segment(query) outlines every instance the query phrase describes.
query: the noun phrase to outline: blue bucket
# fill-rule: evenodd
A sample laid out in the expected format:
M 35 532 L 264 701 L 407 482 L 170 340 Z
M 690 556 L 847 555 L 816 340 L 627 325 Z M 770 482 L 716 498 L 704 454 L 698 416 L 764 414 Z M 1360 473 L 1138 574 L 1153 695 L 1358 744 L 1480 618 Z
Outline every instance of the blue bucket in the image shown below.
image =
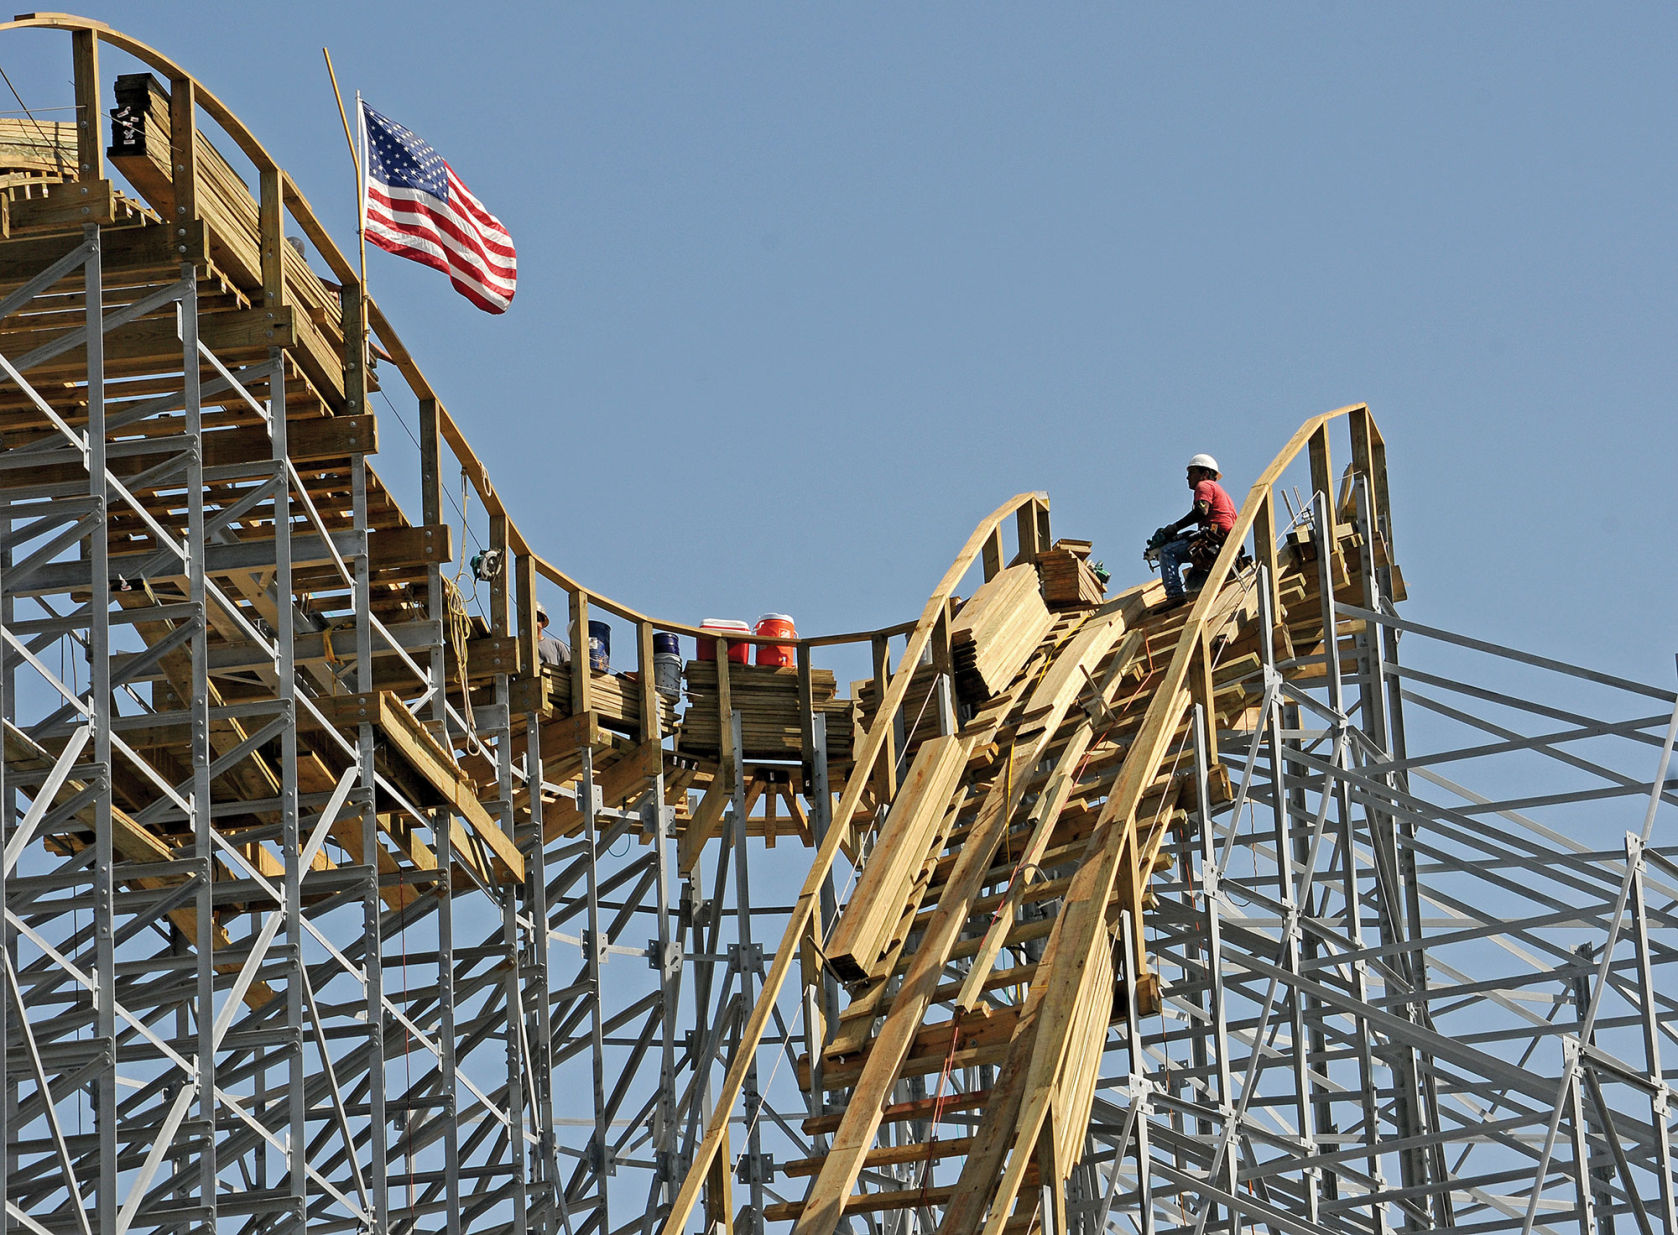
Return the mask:
M 662 653 L 680 655 L 680 645 L 679 638 L 676 634 L 664 632 L 654 632 L 653 637 L 653 650 L 655 654 Z
M 603 673 L 610 672 L 610 625 L 603 621 L 589 620 L 588 627 L 589 657 L 591 666 L 595 671 Z

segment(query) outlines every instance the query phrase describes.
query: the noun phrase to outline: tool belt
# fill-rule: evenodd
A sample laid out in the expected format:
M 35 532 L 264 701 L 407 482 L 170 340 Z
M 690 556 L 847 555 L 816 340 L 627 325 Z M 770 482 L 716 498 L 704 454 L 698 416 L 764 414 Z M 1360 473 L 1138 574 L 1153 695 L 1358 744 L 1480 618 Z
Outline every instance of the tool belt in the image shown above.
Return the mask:
M 1222 549 L 1227 537 L 1227 532 L 1209 526 L 1191 541 L 1188 554 L 1191 567 L 1201 571 L 1209 571 Z

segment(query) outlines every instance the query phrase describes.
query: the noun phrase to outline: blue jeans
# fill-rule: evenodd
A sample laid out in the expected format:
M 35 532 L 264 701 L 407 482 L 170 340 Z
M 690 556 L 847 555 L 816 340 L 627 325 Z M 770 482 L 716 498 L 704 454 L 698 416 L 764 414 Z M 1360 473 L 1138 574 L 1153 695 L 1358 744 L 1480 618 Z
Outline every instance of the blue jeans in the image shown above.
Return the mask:
M 1180 533 L 1157 550 L 1166 597 L 1172 601 L 1185 595 L 1181 577 L 1181 567 L 1189 562 L 1190 546 L 1201 536 L 1198 531 Z

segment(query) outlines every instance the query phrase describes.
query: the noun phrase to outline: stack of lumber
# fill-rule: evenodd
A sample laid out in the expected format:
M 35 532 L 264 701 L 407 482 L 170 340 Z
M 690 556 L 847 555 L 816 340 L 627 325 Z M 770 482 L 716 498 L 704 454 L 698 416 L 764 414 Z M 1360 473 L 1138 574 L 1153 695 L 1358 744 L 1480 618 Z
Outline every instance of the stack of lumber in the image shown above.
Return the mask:
M 856 981 L 874 975 L 884 953 L 895 940 L 892 933 L 902 925 L 912 883 L 941 845 L 950 805 L 966 763 L 967 747 L 956 737 L 935 738 L 922 745 L 901 786 L 880 829 L 877 844 L 862 871 L 855 890 L 832 931 L 826 947 L 829 964 L 844 981 Z
M 729 664 L 730 706 L 741 715 L 742 757 L 784 759 L 801 754 L 804 744 L 799 702 L 798 671 L 792 667 Z M 678 738 L 679 751 L 714 756 L 720 751 L 717 669 L 715 661 L 689 661 L 684 670 L 688 703 Z M 836 680 L 831 670 L 811 669 L 812 704 L 818 713 L 825 715 L 829 761 L 849 761 L 854 743 L 855 701 L 836 697 Z
M 242 177 L 200 131 L 195 136 L 198 216 L 209 225 L 211 257 L 216 267 L 249 294 L 263 289 L 259 207 Z M 115 84 L 116 99 L 126 118 L 112 129 L 112 145 L 107 152 L 112 164 L 165 219 L 174 217 L 170 98 L 151 73 L 121 74 Z M 281 245 L 279 256 L 289 304 L 299 309 L 288 318 L 294 337 L 293 354 L 318 391 L 343 396 L 341 307 L 338 299 L 311 270 L 306 259 L 289 245 Z M 370 390 L 378 389 L 374 372 L 366 374 Z
M 912 749 L 920 743 L 939 735 L 939 710 L 936 698 L 932 695 L 938 676 L 936 667 L 929 662 L 915 667 L 902 709 L 905 728 L 903 744 L 905 749 Z M 872 725 L 884 693 L 876 679 L 870 678 L 852 682 L 852 695 L 857 699 L 860 727 L 865 733 Z
M 619 674 L 592 672 L 590 680 L 591 697 L 590 705 L 602 725 L 615 731 L 630 733 L 638 732 L 641 720 L 639 680 L 635 672 Z M 549 705 L 562 714 L 570 715 L 572 665 L 559 666 L 544 665 L 542 671 Z M 674 701 L 665 696 L 659 695 L 660 732 L 668 734 L 675 728 L 676 714 Z
M 951 640 L 957 692 L 968 701 L 988 699 L 1011 682 L 1052 625 L 1053 619 L 1043 602 L 1036 566 L 1021 564 L 1001 571 L 980 587 L 963 606 L 951 624 Z
M 44 180 L 61 180 L 73 177 L 76 172 L 76 128 L 74 123 L 0 118 L 0 186 L 9 187 Z
M 1091 542 L 1061 539 L 1050 549 L 1038 555 L 1037 561 L 1045 602 L 1050 609 L 1086 608 L 1097 606 L 1105 600 L 1105 589 L 1088 563 Z

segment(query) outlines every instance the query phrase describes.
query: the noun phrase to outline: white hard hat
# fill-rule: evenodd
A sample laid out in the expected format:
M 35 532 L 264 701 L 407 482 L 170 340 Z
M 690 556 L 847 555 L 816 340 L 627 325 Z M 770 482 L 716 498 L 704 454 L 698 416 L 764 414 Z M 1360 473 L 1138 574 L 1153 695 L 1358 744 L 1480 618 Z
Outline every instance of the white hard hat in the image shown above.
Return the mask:
M 1198 453 L 1191 458 L 1187 464 L 1188 468 L 1202 468 L 1214 472 L 1222 473 L 1214 456 L 1204 453 Z
M 535 613 L 537 618 L 540 623 L 546 623 L 550 620 L 547 612 L 542 604 L 538 603 L 535 607 Z

